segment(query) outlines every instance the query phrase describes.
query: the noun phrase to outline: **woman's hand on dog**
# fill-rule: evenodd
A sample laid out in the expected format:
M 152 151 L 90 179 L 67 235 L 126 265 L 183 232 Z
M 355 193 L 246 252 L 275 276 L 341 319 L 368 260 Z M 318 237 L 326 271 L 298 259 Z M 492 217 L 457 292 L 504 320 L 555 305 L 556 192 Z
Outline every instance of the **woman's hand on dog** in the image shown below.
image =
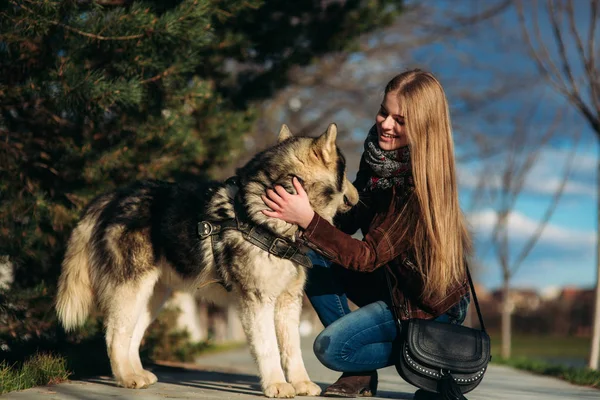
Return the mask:
M 315 213 L 309 202 L 307 194 L 297 178 L 293 177 L 292 182 L 297 193 L 296 195 L 288 193 L 282 186 L 276 185 L 274 189 L 268 189 L 265 195 L 260 196 L 270 209 L 261 211 L 267 216 L 281 219 L 289 223 L 296 224 L 305 229 L 310 223 L 313 218 Z

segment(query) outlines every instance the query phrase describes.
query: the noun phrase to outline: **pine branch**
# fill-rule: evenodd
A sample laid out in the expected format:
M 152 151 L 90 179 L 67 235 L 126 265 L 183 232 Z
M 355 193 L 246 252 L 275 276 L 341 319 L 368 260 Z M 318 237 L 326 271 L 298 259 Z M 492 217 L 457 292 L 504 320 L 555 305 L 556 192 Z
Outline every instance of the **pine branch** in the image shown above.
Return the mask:
M 124 36 L 104 36 L 88 33 L 59 22 L 51 20 L 52 21 L 46 21 L 54 25 L 62 27 L 62 28 L 78 34 L 87 37 L 98 40 L 105 41 L 114 41 L 133 40 L 141 38 L 147 34 L 140 34 Z
M 147 34 L 141 34 L 122 36 L 104 36 L 82 31 L 78 29 L 65 24 L 55 20 L 46 20 L 46 22 L 83 36 L 102 41 L 114 41 L 133 40 L 141 38 Z M 11 0 L 11 3 L 34 15 L 37 15 L 33 10 L 23 5 L 24 4 L 19 4 L 15 1 Z
M 144 84 L 145 84 L 157 81 L 165 77 L 170 74 L 175 70 L 175 66 L 172 66 L 167 69 L 161 73 L 153 77 L 143 80 L 139 83 Z

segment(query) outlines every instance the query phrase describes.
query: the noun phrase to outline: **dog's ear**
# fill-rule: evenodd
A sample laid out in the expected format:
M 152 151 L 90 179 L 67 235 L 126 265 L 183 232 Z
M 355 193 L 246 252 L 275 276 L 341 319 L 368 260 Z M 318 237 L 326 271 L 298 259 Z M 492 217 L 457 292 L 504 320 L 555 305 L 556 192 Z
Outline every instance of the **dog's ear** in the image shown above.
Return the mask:
M 283 124 L 282 124 L 278 137 L 277 142 L 279 143 L 289 138 L 293 137 L 293 136 L 287 125 Z
M 316 139 L 314 144 L 317 155 L 327 164 L 331 162 L 335 159 L 337 152 L 336 148 L 337 126 L 333 123 L 329 125 L 329 126 L 326 132 Z

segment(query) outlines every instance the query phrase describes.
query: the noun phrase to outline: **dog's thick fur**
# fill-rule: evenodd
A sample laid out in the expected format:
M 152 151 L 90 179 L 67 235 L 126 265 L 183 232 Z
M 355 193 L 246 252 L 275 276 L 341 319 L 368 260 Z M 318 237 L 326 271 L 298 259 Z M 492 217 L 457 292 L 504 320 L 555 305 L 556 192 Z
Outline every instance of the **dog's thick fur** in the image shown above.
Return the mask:
M 143 369 L 139 355 L 139 345 L 146 330 L 173 289 L 198 290 L 198 295 L 218 304 L 235 302 L 253 355 L 257 363 L 264 393 L 267 397 L 292 397 L 296 395 L 318 395 L 321 389 L 310 380 L 301 357 L 299 327 L 303 286 L 306 278 L 304 267 L 270 254 L 245 240 L 237 229 L 223 232 L 221 240 L 211 247 L 211 238 L 201 240 L 197 233 L 197 223 L 202 220 L 216 221 L 236 217 L 266 227 L 279 236 L 294 240 L 298 227 L 280 220 L 266 217 L 261 211 L 266 207 L 260 196 L 269 188 L 279 183 L 292 193 L 291 177 L 296 176 L 302 180 L 312 206 L 320 215 L 330 221 L 337 212 L 344 212 L 357 203 L 359 194 L 345 176 L 345 161 L 335 143 L 337 131 L 333 124 L 319 138 L 293 137 L 288 128 L 283 124 L 277 145 L 257 155 L 237 172 L 238 184 L 213 182 L 182 184 L 153 181 L 138 182 L 126 188 L 101 195 L 89 204 L 71 236 L 63 263 L 59 282 L 56 309 L 63 326 L 68 330 L 83 324 L 95 303 L 105 314 L 106 340 L 112 371 L 118 384 L 128 388 L 143 388 L 157 381 L 155 374 Z M 234 200 L 239 191 L 241 207 L 234 209 Z M 228 292 L 217 280 L 230 287 Z

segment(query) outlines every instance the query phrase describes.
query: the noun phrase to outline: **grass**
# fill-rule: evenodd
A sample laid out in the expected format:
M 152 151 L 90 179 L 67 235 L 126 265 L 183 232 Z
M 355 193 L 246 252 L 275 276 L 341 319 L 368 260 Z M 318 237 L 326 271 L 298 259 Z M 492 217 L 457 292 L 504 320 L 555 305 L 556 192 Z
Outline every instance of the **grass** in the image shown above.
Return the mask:
M 224 352 L 232 350 L 236 350 L 247 346 L 247 341 L 236 341 L 234 342 L 229 342 L 218 344 L 214 344 L 204 349 L 201 354 L 204 355 L 213 354 L 221 352 Z
M 595 371 L 585 367 L 585 361 L 589 355 L 590 343 L 590 338 L 523 335 L 514 335 L 512 342 L 512 354 L 510 359 L 504 359 L 500 356 L 501 338 L 499 334 L 492 334 L 492 362 L 498 364 L 505 365 L 537 374 L 559 378 L 574 384 L 600 389 L 600 371 Z M 569 366 L 574 360 L 581 363 L 581 366 Z
M 5 362 L 0 363 L 0 394 L 12 391 L 21 390 L 36 386 L 58 383 L 67 380 L 70 374 L 67 368 L 67 363 L 65 358 L 45 353 L 41 353 L 33 356 L 23 363 L 21 367 L 10 366 Z
M 511 355 L 517 358 L 525 357 L 539 359 L 579 359 L 586 360 L 589 354 L 590 344 L 591 338 L 530 335 L 513 335 Z M 491 333 L 492 347 L 492 355 L 495 357 L 500 357 L 501 337 L 500 333 Z
M 542 375 L 556 377 L 577 385 L 587 386 L 600 389 L 600 371 L 595 371 L 585 367 L 572 367 L 561 365 L 525 358 L 513 358 L 507 359 L 497 358 L 492 361 L 498 364 L 510 366 L 519 369 Z

